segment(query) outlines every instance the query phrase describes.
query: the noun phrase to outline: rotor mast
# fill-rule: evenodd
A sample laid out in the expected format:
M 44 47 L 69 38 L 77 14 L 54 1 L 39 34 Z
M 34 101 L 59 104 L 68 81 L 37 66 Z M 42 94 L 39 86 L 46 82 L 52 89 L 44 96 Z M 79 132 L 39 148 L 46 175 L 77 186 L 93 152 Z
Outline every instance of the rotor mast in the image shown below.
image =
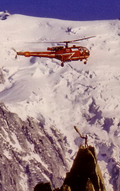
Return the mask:
M 66 42 L 65 48 L 68 48 L 68 43 L 70 42 Z

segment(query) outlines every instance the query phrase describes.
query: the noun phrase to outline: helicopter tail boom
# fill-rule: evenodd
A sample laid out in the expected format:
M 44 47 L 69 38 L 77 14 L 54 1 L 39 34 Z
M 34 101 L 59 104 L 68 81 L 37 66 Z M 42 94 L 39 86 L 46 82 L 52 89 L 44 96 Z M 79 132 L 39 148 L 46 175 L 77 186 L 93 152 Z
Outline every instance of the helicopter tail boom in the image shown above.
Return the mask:
M 38 57 L 46 57 L 53 58 L 56 56 L 53 54 L 48 53 L 50 52 L 32 52 L 26 51 L 28 52 L 17 52 L 17 55 L 19 55 L 27 57 L 33 56 Z

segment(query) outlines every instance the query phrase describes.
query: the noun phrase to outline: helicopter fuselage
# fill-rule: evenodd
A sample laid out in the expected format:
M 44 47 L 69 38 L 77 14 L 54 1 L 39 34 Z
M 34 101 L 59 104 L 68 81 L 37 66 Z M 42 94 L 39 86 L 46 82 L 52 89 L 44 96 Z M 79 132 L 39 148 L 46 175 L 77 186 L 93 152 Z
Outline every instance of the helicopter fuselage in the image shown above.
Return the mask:
M 73 45 L 72 47 L 66 47 L 62 46 L 50 47 L 47 48 L 47 51 L 43 52 L 28 52 L 30 51 L 22 52 L 17 52 L 17 55 L 22 55 L 26 57 L 34 56 L 35 57 L 39 57 L 54 58 L 60 60 L 62 62 L 61 65 L 62 67 L 64 64 L 64 62 L 70 61 L 81 60 L 79 61 L 85 60 L 84 64 L 85 63 L 86 65 L 86 61 L 89 56 L 90 56 L 90 52 L 89 51 L 86 47 L 78 46 Z

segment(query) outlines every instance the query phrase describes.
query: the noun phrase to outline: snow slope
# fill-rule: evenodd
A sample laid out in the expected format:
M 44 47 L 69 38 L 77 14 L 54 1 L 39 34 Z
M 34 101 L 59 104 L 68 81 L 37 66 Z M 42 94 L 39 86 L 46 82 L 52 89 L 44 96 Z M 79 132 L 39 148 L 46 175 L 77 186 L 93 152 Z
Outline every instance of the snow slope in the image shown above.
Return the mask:
M 120 157 L 120 83 L 120 20 L 100 21 L 91 21 L 87 22 L 75 21 L 68 21 L 44 18 L 38 18 L 19 15 L 9 15 L 6 20 L 0 20 L 0 32 L 1 30 L 0 40 L 0 101 L 5 103 L 9 110 L 16 113 L 24 120 L 25 120 L 28 115 L 41 122 L 44 116 L 45 122 L 45 128 L 49 131 L 49 127 L 50 125 L 54 126 L 66 135 L 72 151 L 70 155 L 71 159 L 74 157 L 78 147 L 82 142 L 78 135 L 73 128 L 74 125 L 78 126 L 80 132 L 84 135 L 88 134 L 88 144 L 95 146 L 98 156 L 99 163 L 103 174 L 107 190 L 112 191 L 114 190 L 119 191 L 120 189 L 119 179 Z M 60 66 L 60 62 L 54 59 L 42 58 L 27 58 L 18 56 L 15 60 L 15 53 L 12 48 L 16 49 L 18 51 L 24 51 L 28 50 L 35 51 L 40 51 L 45 50 L 49 46 L 56 45 L 58 44 L 31 43 L 29 42 L 48 41 L 55 41 L 70 40 L 90 36 L 94 36 L 96 37 L 80 42 L 80 45 L 86 46 L 90 51 L 91 55 L 86 66 L 80 61 L 67 62 L 63 68 Z

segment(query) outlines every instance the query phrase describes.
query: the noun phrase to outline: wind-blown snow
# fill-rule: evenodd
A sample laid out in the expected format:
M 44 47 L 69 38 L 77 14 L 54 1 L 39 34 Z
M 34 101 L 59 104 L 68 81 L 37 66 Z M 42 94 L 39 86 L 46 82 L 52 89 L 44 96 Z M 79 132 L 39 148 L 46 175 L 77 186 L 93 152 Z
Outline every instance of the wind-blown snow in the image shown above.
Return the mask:
M 120 150 L 120 78 L 120 20 L 101 21 L 77 22 L 43 18 L 38 18 L 19 15 L 11 15 L 5 20 L 0 20 L 0 29 L 1 33 L 0 38 L 0 101 L 5 103 L 10 110 L 11 111 L 17 113 L 24 121 L 27 116 L 31 116 L 40 121 L 44 119 L 45 127 L 49 132 L 49 126 L 52 125 L 57 127 L 61 132 L 67 136 L 72 152 L 70 157 L 74 156 L 81 141 L 73 127 L 75 124 L 84 135 L 88 134 L 88 144 L 92 144 L 96 148 L 99 162 L 104 177 L 107 190 L 111 191 L 115 188 L 116 184 L 114 175 L 112 175 L 113 171 L 113 165 L 119 172 Z M 46 50 L 47 46 L 58 45 L 52 43 L 47 44 L 43 43 L 31 43 L 29 42 L 50 41 L 59 41 L 75 39 L 95 35 L 95 37 L 84 41 L 81 41 L 80 44 L 90 49 L 91 55 L 86 66 L 80 61 L 67 62 L 63 68 L 60 66 L 60 62 L 54 59 L 42 58 L 36 58 L 32 57 L 28 58 L 18 56 L 15 60 L 15 54 L 16 54 L 12 48 L 16 49 L 16 51 L 41 51 Z

